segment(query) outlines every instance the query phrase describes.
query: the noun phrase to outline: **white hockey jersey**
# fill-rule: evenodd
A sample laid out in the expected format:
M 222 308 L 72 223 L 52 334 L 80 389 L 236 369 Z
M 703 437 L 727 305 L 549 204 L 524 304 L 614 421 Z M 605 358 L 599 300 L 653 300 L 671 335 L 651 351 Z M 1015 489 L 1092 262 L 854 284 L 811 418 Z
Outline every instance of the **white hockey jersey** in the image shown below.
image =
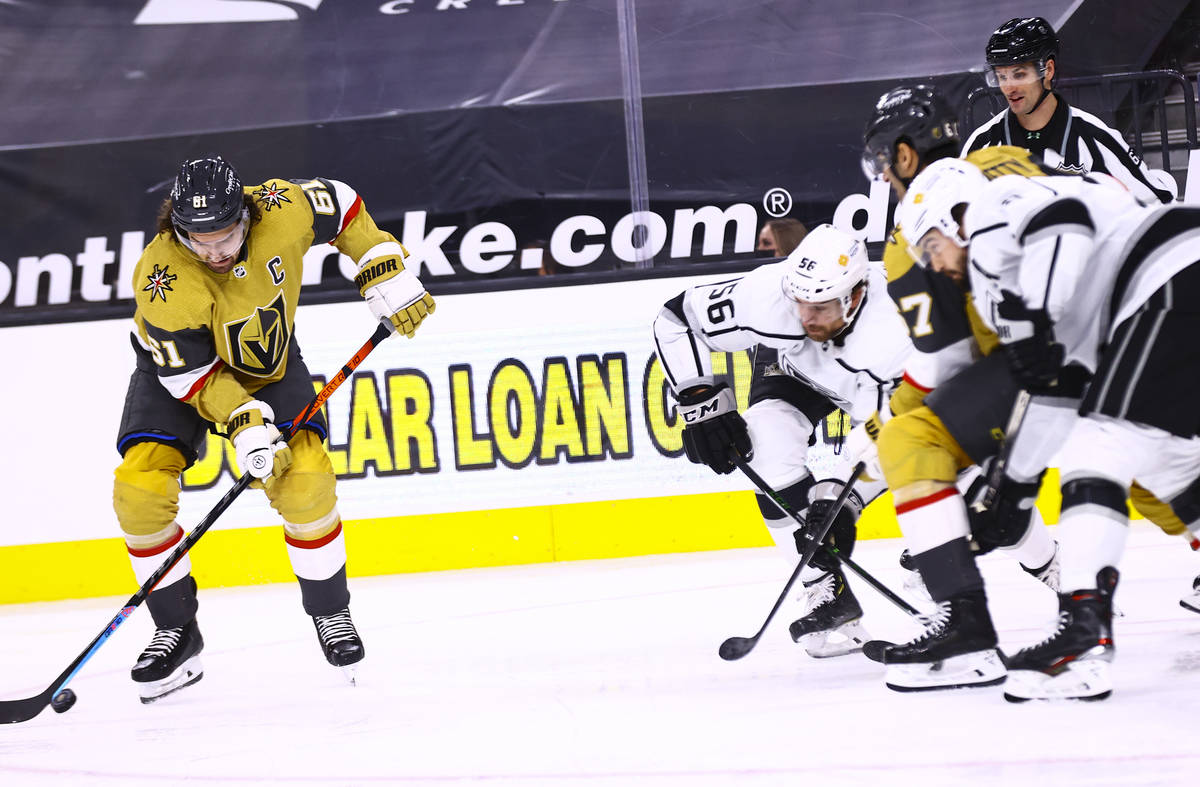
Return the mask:
M 695 385 L 714 383 L 709 351 L 740 351 L 761 344 L 778 350 L 780 369 L 817 391 L 849 414 L 854 423 L 861 422 L 883 406 L 899 381 L 913 347 L 904 321 L 887 295 L 885 275 L 873 264 L 868 275 L 866 296 L 850 328 L 835 340 L 819 343 L 806 338 L 796 304 L 783 290 L 782 282 L 786 261 L 760 267 L 740 277 L 689 288 L 660 311 L 653 325 L 657 353 L 671 388 L 677 393 Z
M 1055 339 L 1065 346 L 1065 358 L 1095 372 L 1099 349 L 1112 329 L 1190 259 L 1167 254 L 1125 265 L 1132 243 L 1143 234 L 1142 227 L 1171 206 L 1146 207 L 1118 183 L 1102 175 L 1029 178 L 1010 174 L 992 181 L 968 207 L 964 221 L 970 240 L 970 280 L 976 307 L 983 320 L 1006 341 L 1011 327 L 996 313 L 1005 291 L 1019 296 L 1028 309 L 1045 310 L 1054 326 Z

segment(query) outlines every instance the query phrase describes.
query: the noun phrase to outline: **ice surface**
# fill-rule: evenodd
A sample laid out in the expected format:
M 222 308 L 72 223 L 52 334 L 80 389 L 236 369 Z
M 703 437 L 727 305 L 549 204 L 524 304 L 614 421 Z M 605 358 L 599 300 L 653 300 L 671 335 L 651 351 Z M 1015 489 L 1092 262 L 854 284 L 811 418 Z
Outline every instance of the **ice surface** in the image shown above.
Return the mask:
M 1200 569 L 1200 556 L 1141 522 L 1133 527 L 1116 600 L 1126 615 L 1116 623 L 1115 693 L 1107 702 L 1009 705 L 998 688 L 902 696 L 883 687 L 882 668 L 859 655 L 817 661 L 806 656 L 786 633 L 800 603 L 788 601 L 754 652 L 734 663 L 719 660 L 716 649 L 728 635 L 751 636 L 760 626 L 791 570 L 771 548 L 354 579 L 352 610 L 368 649 L 354 689 L 322 658 L 295 585 L 202 590 L 199 620 L 207 643 L 203 681 L 153 705 L 141 706 L 127 672 L 151 633 L 150 617 L 140 608 L 70 684 L 80 695 L 75 708 L 61 716 L 48 709 L 29 723 L 0 727 L 0 784 L 11 785 L 261 784 L 266 785 L 783 785 L 1115 785 L 1196 784 L 1200 755 L 1193 743 L 1200 704 L 1200 617 L 1177 605 Z M 0 607 L 0 698 L 21 698 L 41 692 L 115 613 L 123 598 Z M 1038 641 L 1048 630 L 1055 611 L 1053 595 L 1006 557 L 991 554 L 981 561 L 1003 647 Z M 873 636 L 908 638 L 919 630 L 906 616 L 852 577 Z M 861 542 L 854 557 L 895 590 L 901 588 L 900 541 Z

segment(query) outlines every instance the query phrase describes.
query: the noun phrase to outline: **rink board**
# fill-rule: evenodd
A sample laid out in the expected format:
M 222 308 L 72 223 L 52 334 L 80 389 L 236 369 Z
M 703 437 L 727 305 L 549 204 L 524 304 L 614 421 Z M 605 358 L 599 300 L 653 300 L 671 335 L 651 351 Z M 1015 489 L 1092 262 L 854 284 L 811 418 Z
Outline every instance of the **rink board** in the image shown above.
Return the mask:
M 383 343 L 328 401 L 329 451 L 338 477 L 339 510 L 345 523 L 351 576 L 757 546 L 770 543 L 748 483 L 739 473 L 719 477 L 681 457 L 679 430 L 654 353 L 650 325 L 662 303 L 690 284 L 724 278 L 708 276 L 446 296 L 415 339 L 393 338 Z M 119 460 L 114 446 L 132 357 L 127 320 L 0 329 L 0 352 L 18 372 L 6 388 L 5 412 L 12 414 L 0 475 L 8 487 L 0 532 L 0 603 L 117 594 L 136 590 L 112 509 L 112 470 Z M 290 580 L 279 520 L 260 492 L 248 489 L 194 548 L 194 573 L 204 587 Z M 366 305 L 353 303 L 300 307 L 295 329 L 317 389 L 374 330 Z M 186 530 L 201 520 L 234 482 L 232 454 L 227 442 L 212 436 L 197 463 L 185 473 L 178 520 Z M 728 375 L 743 408 L 748 396 L 750 363 L 744 352 L 713 355 L 715 371 Z M 863 538 L 898 536 L 892 507 L 883 498 L 868 509 L 859 527 Z M 840 422 L 830 419 L 813 450 L 817 466 L 829 462 Z

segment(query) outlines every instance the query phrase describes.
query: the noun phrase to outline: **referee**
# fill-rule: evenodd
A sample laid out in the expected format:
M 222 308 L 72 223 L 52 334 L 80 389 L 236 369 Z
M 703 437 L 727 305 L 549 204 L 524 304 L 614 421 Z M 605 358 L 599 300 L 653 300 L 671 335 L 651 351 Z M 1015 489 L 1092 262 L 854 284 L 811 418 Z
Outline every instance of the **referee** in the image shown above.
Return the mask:
M 1071 106 L 1051 88 L 1055 75 L 1059 41 L 1051 25 L 1041 17 L 1011 19 L 1000 26 L 989 39 L 986 50 L 988 84 L 1001 89 L 1008 106 L 974 132 L 963 146 L 962 155 L 990 146 L 1013 145 L 1026 148 L 1043 160 L 1048 167 L 1069 174 L 1104 172 L 1120 180 L 1136 197 L 1148 204 L 1174 201 L 1175 192 L 1156 179 L 1119 133 L 1091 114 Z

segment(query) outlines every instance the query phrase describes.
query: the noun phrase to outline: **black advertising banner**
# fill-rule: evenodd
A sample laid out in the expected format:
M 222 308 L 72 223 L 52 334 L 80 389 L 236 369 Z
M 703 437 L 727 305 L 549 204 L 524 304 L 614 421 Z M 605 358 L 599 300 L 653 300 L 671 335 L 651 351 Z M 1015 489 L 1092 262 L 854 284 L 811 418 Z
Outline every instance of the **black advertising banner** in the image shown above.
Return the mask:
M 983 13 L 971 0 L 809 2 L 804 0 L 287 0 L 29 0 L 0 6 L 0 216 L 0 325 L 117 316 L 130 312 L 130 274 L 181 159 L 217 151 L 236 164 L 248 185 L 270 178 L 334 177 L 355 187 L 378 222 L 408 246 L 433 292 L 454 282 L 507 282 L 539 274 L 548 255 L 567 271 L 604 271 L 630 267 L 634 242 L 653 243 L 655 265 L 749 258 L 758 225 L 771 216 L 763 195 L 784 189 L 789 214 L 810 225 L 831 220 L 840 202 L 869 190 L 858 166 L 861 130 L 877 95 L 903 81 L 933 80 L 960 102 L 980 83 L 983 46 L 992 29 L 1009 16 L 1036 13 L 1058 25 L 1088 10 L 1090 2 L 1018 2 Z M 619 10 L 635 8 L 650 216 L 648 241 L 637 234 L 631 210 Z M 356 295 L 336 254 L 318 248 L 306 262 L 306 294 L 327 300 Z M 1129 37 L 1129 30 L 1114 23 L 1099 32 Z

